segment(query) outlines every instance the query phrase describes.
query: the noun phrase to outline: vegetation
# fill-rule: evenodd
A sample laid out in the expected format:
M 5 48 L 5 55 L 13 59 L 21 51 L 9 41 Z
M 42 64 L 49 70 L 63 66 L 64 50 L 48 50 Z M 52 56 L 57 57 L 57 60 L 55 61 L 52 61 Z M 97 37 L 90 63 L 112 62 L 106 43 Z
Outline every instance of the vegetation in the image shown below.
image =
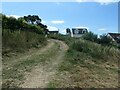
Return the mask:
M 27 72 L 28 73 L 32 71 L 31 70 L 35 69 L 36 66 L 43 66 L 52 60 L 50 59 L 53 58 L 56 54 L 59 48 L 59 46 L 56 42 L 51 48 L 47 49 L 46 49 L 44 53 L 43 52 L 42 54 L 40 49 L 36 50 L 31 50 L 31 53 L 29 52 L 26 53 L 18 56 L 15 58 L 10 58 L 9 61 L 3 61 L 3 70 L 2 74 L 3 74 L 2 78 L 3 82 L 2 80 L 2 85 L 3 89 L 6 88 L 7 88 L 6 90 L 9 88 L 11 89 L 12 88 L 21 88 L 20 85 L 21 84 L 23 83 L 26 78 L 25 76 Z M 43 47 L 46 48 L 46 47 L 47 46 Z
M 99 43 L 105 45 L 112 45 L 113 43 L 112 44 L 112 39 L 106 36 L 108 35 L 104 34 L 100 36 Z
M 17 19 L 13 17 L 8 17 L 5 15 L 1 14 L 2 20 L 2 58 L 3 56 L 2 61 L 3 59 L 2 65 L 3 71 L 2 76 L 3 82 L 2 84 L 3 88 L 10 88 L 12 87 L 17 88 L 22 80 L 24 79 L 24 76 L 25 72 L 30 71 L 33 67 L 34 66 L 43 62 L 46 60 L 45 57 L 48 57 L 50 53 L 51 55 L 52 50 L 49 50 L 47 54 L 45 56 L 44 53 L 36 56 L 36 51 L 38 55 L 40 51 L 37 51 L 38 48 L 41 48 L 47 44 L 47 40 L 46 40 L 44 31 L 48 30 L 47 29 L 47 26 L 42 24 L 41 21 L 41 19 L 36 15 L 30 15 L 22 17 L 21 17 Z
M 56 35 L 48 35 L 48 38 L 57 39 L 63 41 L 69 45 L 70 47 L 71 42 L 74 41 L 75 38 L 73 37 L 72 39 L 71 36 L 64 35 L 60 34 Z
M 68 43 L 69 48 L 69 52 L 71 49 L 71 51 L 82 52 L 87 54 L 88 56 L 88 54 L 94 58 L 96 57 L 98 59 L 104 59 L 102 58 L 106 59 L 108 57 L 112 57 L 110 56 L 115 57 L 117 57 L 119 53 L 119 49 L 116 48 L 111 46 L 104 46 L 104 45 L 93 42 L 92 43 L 89 39 L 89 41 L 82 38 L 72 38 L 66 35 L 52 35 L 48 37 L 51 38 L 61 40 L 65 42 L 67 45 Z M 105 35 L 101 36 L 101 41 L 104 40 L 103 36 Z M 109 39 L 109 37 L 106 41 L 106 44 L 110 44 L 109 43 L 109 42 L 107 43 L 107 40 L 111 41 Z M 90 38 L 93 38 L 94 34 L 93 36 Z
M 92 32 L 89 32 L 84 35 L 83 36 L 84 39 L 94 42 L 97 42 L 98 38 L 98 36 Z
M 13 51 L 17 52 L 24 51 L 33 47 L 40 47 L 46 44 L 46 39 L 44 35 L 44 31 L 47 30 L 47 26 L 42 24 L 41 21 L 41 19 L 36 15 L 31 16 L 31 15 L 26 16 L 22 17 L 21 17 L 17 19 L 13 17 L 7 17 L 4 15 L 2 15 L 2 28 L 3 26 L 2 35 L 2 41 L 3 47 L 2 45 L 3 51 L 3 56 L 7 54 L 7 53 L 12 51 L 13 53 Z
M 93 42 L 80 38 L 78 39 L 60 35 L 58 36 L 51 37 L 57 39 L 62 40 L 68 44 L 69 46 L 69 48 L 66 54 L 64 62 L 59 66 L 59 70 L 56 76 L 56 77 L 57 78 L 50 82 L 48 86 L 53 88 L 58 87 L 74 87 L 89 88 L 94 87 L 92 88 L 111 87 L 118 87 L 118 81 L 117 83 L 118 77 L 118 61 L 120 57 L 120 54 L 119 49 L 109 46 L 103 45 Z
M 100 38 L 98 38 L 98 35 L 93 33 L 94 32 L 89 32 L 82 36 L 82 38 L 86 40 L 87 40 L 100 44 L 108 46 L 114 46 L 114 44 L 111 38 L 109 36 L 108 38 L 106 34 L 100 35 Z
M 48 38 L 57 39 L 65 42 L 69 47 L 69 48 L 65 56 L 65 60 L 59 65 L 58 72 L 56 76 L 53 81 L 50 82 L 48 86 L 51 87 L 76 87 L 86 88 L 94 87 L 92 88 L 98 87 L 96 88 L 107 87 L 105 88 L 112 87 L 118 87 L 118 81 L 117 83 L 118 77 L 118 61 L 120 57 L 120 53 L 118 48 L 113 47 L 112 42 L 112 40 L 105 35 L 101 35 L 100 38 L 95 34 L 92 32 L 90 32 L 86 34 L 81 38 L 72 38 L 68 35 L 69 36 L 58 34 L 60 35 L 48 35 Z M 45 45 L 47 40 L 46 41 L 45 35 L 47 30 L 47 26 L 42 24 L 40 18 L 36 15 L 30 15 L 22 17 L 17 19 L 13 17 L 7 17 L 4 15 L 2 15 L 2 24 L 3 28 L 2 33 L 2 41 L 3 47 L 2 45 L 3 63 L 3 80 L 4 78 L 3 86 L 8 88 L 13 87 L 19 87 L 19 85 L 24 78 L 25 73 L 24 72 L 30 71 L 33 67 L 43 62 L 44 65 L 44 62 L 51 59 L 51 56 L 58 55 L 60 54 L 56 54 L 59 49 L 60 51 L 60 45 L 53 45 L 52 49 L 48 50 L 46 54 L 44 53 L 40 54 L 40 53 L 39 49 L 36 55 L 36 53 L 28 56 L 27 55 L 21 59 L 20 58 L 17 62 L 15 58 L 8 59 L 4 57 L 9 57 L 9 53 L 12 52 L 22 52 L 30 49 L 31 48 L 37 48 L 41 47 Z M 70 33 L 69 28 L 66 30 L 69 34 Z
M 24 51 L 33 47 L 37 48 L 40 47 L 42 46 L 40 45 L 45 45 L 46 44 L 46 40 L 43 35 L 36 34 L 36 33 L 21 31 L 10 32 L 9 30 L 4 29 L 2 32 L 3 34 L 2 38 L 3 52 L 2 51 L 3 56 L 9 52 L 12 51 L 18 51 L 16 52 Z

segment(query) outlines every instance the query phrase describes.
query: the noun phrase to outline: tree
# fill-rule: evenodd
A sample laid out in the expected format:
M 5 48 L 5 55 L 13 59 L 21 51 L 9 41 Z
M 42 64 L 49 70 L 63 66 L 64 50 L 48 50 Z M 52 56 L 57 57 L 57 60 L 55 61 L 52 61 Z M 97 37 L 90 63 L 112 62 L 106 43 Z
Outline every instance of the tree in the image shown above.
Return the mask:
M 13 17 L 6 17 L 6 16 L 2 14 L 2 25 L 3 29 L 7 29 L 11 31 L 12 32 L 16 31 L 17 30 L 22 30 L 27 31 L 34 32 L 38 34 L 45 34 L 43 33 L 48 32 L 47 26 L 41 23 L 41 19 L 36 15 L 31 15 L 33 16 L 30 15 L 22 17 L 21 17 L 17 19 Z M 30 23 L 32 24 L 27 24 Z
M 16 18 L 12 17 L 9 17 L 7 21 L 7 25 L 8 29 L 10 29 L 12 32 L 16 30 L 17 28 L 18 30 L 17 26 L 18 20 L 17 22 Z
M 41 20 L 38 15 L 27 15 L 29 16 L 24 16 L 24 20 L 29 23 L 31 24 L 40 23 L 41 21 Z

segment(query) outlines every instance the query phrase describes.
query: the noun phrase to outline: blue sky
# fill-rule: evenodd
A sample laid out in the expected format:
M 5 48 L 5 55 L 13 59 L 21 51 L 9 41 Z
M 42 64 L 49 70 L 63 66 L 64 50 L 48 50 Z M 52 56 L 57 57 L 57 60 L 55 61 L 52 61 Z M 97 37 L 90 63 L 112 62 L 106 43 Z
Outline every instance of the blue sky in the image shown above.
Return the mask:
M 110 3 L 106 4 L 95 2 L 15 2 L 5 2 L 3 3 L 2 4 L 2 13 L 6 15 L 11 16 L 18 17 L 26 15 L 40 15 L 38 16 L 42 19 L 42 23 L 46 24 L 50 30 L 58 30 L 58 28 L 60 32 L 65 34 L 65 30 L 66 28 L 79 27 L 86 27 L 91 31 L 97 34 L 102 34 L 110 32 L 118 32 L 118 3 Z

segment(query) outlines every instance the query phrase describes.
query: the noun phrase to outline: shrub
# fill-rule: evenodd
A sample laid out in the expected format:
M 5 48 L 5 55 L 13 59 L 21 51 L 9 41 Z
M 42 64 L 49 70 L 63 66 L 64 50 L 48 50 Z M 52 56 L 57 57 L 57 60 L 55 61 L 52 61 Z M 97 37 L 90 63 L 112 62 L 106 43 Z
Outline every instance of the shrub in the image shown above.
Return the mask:
M 108 38 L 106 34 L 104 34 L 100 36 L 99 43 L 105 45 L 112 45 L 112 40 L 109 36 Z
M 81 52 L 86 53 L 94 58 L 99 58 L 97 59 L 104 58 L 102 59 L 113 56 L 113 57 L 116 56 L 114 57 L 118 56 L 115 54 L 118 54 L 118 51 L 115 50 L 118 50 L 113 47 L 105 46 L 103 46 L 99 45 L 99 44 L 84 40 L 81 39 L 74 41 L 72 45 L 71 43 L 71 48 L 72 48 L 77 51 Z
M 56 39 L 64 41 L 66 44 L 70 45 L 72 41 L 75 41 L 73 40 L 77 38 L 74 38 L 67 35 L 63 35 L 59 34 L 57 35 L 48 35 L 48 38 Z
M 7 49 L 11 49 L 9 50 L 14 51 L 18 50 L 16 51 L 24 50 L 28 49 L 32 47 L 37 47 L 38 45 L 42 45 L 41 46 L 46 43 L 46 37 L 45 39 L 44 35 L 40 35 L 32 32 L 22 31 L 18 30 L 14 32 L 12 32 L 8 29 L 4 29 L 2 33 L 2 43 L 3 47 L 2 45 L 3 50 L 3 54 L 5 50 L 5 53 Z
M 87 40 L 95 42 L 99 41 L 98 40 L 98 36 L 92 32 L 87 32 L 89 33 L 84 34 L 82 37 Z

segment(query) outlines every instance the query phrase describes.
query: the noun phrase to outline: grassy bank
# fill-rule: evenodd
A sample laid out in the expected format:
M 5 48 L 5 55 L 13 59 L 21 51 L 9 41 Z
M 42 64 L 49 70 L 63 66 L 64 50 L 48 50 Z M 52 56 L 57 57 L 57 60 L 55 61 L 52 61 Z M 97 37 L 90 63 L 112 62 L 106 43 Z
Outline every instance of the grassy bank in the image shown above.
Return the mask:
M 45 61 L 44 58 L 45 56 L 48 56 L 49 52 L 47 55 L 42 54 L 44 55 L 38 55 L 39 53 L 40 48 L 42 49 L 43 47 L 47 45 L 47 41 L 45 37 L 44 32 L 46 30 L 47 26 L 42 24 L 41 22 L 37 24 L 32 23 L 28 23 L 25 19 L 24 17 L 19 18 L 17 19 L 13 17 L 8 17 L 5 15 L 1 14 L 2 16 L 2 62 L 3 60 L 2 65 L 3 70 L 2 75 L 2 81 L 3 79 L 2 86 L 3 88 L 18 87 L 21 82 L 24 78 L 24 73 L 30 71 L 33 67 L 34 66 L 43 61 Z M 33 18 L 36 20 L 36 17 L 41 21 L 38 16 L 32 16 L 30 14 L 28 19 Z M 38 53 L 37 55 L 35 54 Z M 36 57 L 33 56 L 35 55 Z M 26 17 L 28 17 L 27 15 Z
M 2 87 L 5 88 L 20 88 L 19 86 L 21 85 L 26 78 L 25 77 L 26 73 L 31 72 L 31 70 L 35 68 L 37 66 L 44 66 L 44 64 L 48 63 L 51 59 L 57 52 L 58 48 L 59 50 L 59 45 L 56 43 L 54 43 L 52 47 L 51 47 L 43 53 L 41 53 L 41 49 L 36 50 L 31 53 L 33 54 L 25 54 L 20 58 L 15 59 L 13 58 L 14 59 L 10 61 L 12 62 L 7 63 L 3 62 L 3 78 L 2 76 L 3 82 Z
M 120 57 L 120 53 L 118 49 L 113 47 L 107 46 L 103 46 L 99 44 L 82 39 L 71 38 L 66 36 L 55 36 L 51 37 L 54 38 L 62 40 L 68 44 L 69 45 L 69 49 L 66 54 L 64 62 L 59 66 L 58 72 L 56 76 L 56 79 L 50 82 L 48 86 L 49 87 L 73 87 L 90 88 L 109 88 L 118 87 L 118 61 Z
M 18 31 L 20 30 L 13 32 L 8 31 L 10 30 L 3 30 L 2 33 L 2 48 L 3 52 L 2 50 L 3 57 L 7 57 L 5 56 L 9 57 L 9 53 L 12 52 L 17 52 L 15 53 L 20 52 L 24 52 L 31 48 L 38 48 L 44 46 L 46 44 L 46 40 L 44 36 L 45 35 L 40 35 L 32 32 Z
M 13 17 L 7 17 L 6 15 L 2 14 L 0 14 L 2 17 L 2 52 L 3 58 L 6 57 L 14 56 L 9 54 L 9 53 L 13 52 L 11 53 L 15 53 L 14 54 L 17 55 L 16 53 L 18 52 L 22 52 L 22 53 L 30 49 L 31 48 L 36 48 L 44 46 L 46 43 L 46 39 L 44 35 L 44 31 L 47 30 L 47 26 L 42 24 L 41 21 L 41 19 L 36 15 L 30 15 L 21 17 L 17 19 Z M 39 23 L 35 24 L 34 23 L 39 20 Z M 35 19 L 34 20 L 34 21 L 31 20 Z M 27 17 L 27 21 L 26 19 Z

